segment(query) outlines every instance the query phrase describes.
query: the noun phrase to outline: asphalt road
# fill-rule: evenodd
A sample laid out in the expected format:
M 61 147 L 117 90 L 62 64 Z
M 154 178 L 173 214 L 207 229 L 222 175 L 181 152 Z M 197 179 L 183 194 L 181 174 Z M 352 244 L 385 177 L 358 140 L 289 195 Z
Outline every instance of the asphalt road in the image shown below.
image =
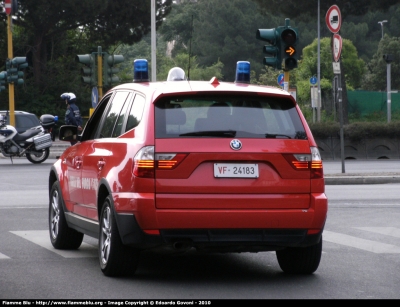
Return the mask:
M 0 288 L 0 299 L 46 299 L 117 300 L 180 299 L 200 301 L 210 299 L 215 306 L 219 299 L 249 300 L 260 299 L 400 299 L 398 288 L 400 281 L 398 270 L 400 263 L 400 221 L 399 183 L 364 185 L 327 185 L 326 190 L 329 201 L 328 217 L 324 233 L 323 253 L 319 269 L 312 276 L 292 276 L 281 272 L 274 252 L 206 255 L 193 252 L 177 255 L 150 253 L 143 253 L 136 276 L 128 278 L 107 278 L 101 273 L 97 257 L 97 240 L 85 236 L 83 246 L 75 251 L 63 251 L 52 248 L 49 238 L 47 217 L 48 207 L 47 173 L 54 159 L 50 159 L 39 165 L 32 164 L 25 159 L 14 159 L 14 164 L 8 159 L 0 159 Z M 376 161 L 370 162 L 352 161 L 345 165 L 348 172 L 367 174 L 391 170 L 398 166 L 398 161 Z M 327 173 L 335 174 L 340 171 L 340 162 L 324 163 Z

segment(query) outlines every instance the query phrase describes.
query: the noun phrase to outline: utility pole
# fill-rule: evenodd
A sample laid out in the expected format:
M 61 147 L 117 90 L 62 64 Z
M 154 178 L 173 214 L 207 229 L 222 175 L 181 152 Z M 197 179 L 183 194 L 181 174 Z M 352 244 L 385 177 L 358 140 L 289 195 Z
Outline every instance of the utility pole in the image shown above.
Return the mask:
M 320 0 L 318 0 L 318 26 L 317 24 L 318 32 L 318 38 L 317 57 L 317 76 L 318 86 L 317 107 L 317 122 L 320 122 L 321 118 L 321 93 L 320 74 Z
M 155 0 L 151 0 L 151 74 L 151 78 L 154 83 L 156 80 L 156 2 Z
M 387 122 L 390 123 L 391 121 L 391 63 L 393 60 L 393 55 L 391 54 L 384 54 L 383 57 L 387 64 Z
M 12 60 L 13 56 L 13 52 L 12 33 L 11 29 L 12 23 L 11 17 L 12 13 L 12 9 L 11 0 L 6 0 L 5 2 L 7 17 L 7 24 L 8 46 L 8 59 Z M 14 94 L 14 83 L 10 82 L 9 85 L 9 115 L 10 125 L 15 126 L 15 108 L 14 99 L 15 101 Z

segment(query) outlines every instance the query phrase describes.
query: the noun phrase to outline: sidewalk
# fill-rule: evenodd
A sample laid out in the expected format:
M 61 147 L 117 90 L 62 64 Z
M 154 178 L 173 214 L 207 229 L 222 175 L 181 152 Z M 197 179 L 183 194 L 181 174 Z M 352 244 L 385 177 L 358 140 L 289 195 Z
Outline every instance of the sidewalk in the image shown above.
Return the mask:
M 396 183 L 400 183 L 400 160 L 388 160 L 344 160 L 344 173 L 342 167 L 342 161 L 323 161 L 325 184 L 330 185 L 357 184 L 375 184 Z

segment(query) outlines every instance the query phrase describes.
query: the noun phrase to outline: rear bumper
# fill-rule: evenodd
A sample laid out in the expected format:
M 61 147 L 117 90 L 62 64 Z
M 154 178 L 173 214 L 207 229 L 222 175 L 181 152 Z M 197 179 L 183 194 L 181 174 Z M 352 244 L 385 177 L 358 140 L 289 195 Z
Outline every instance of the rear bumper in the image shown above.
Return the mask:
M 116 210 L 117 223 L 123 243 L 141 248 L 148 248 L 162 246 L 168 246 L 176 248 L 193 247 L 201 250 L 218 251 L 235 251 L 239 252 L 250 251 L 262 251 L 275 250 L 290 246 L 308 246 L 318 243 L 324 227 L 327 214 L 327 197 L 322 193 L 311 195 L 310 207 L 306 209 L 266 210 L 259 209 L 255 210 L 212 210 L 156 209 L 154 203 L 154 194 L 134 195 L 130 192 L 130 197 L 126 198 L 121 195 L 114 195 L 114 203 Z M 125 192 L 123 196 L 127 196 Z
M 160 248 L 160 247 L 172 249 L 178 251 L 194 248 L 200 251 L 213 252 L 250 252 L 273 251 L 288 247 L 304 247 L 317 244 L 322 236 L 323 228 L 320 229 L 318 233 L 308 234 L 306 229 L 198 229 L 172 229 L 160 230 L 158 235 L 153 235 L 147 234 L 140 228 L 133 215 L 117 215 L 117 222 L 123 243 L 141 249 Z

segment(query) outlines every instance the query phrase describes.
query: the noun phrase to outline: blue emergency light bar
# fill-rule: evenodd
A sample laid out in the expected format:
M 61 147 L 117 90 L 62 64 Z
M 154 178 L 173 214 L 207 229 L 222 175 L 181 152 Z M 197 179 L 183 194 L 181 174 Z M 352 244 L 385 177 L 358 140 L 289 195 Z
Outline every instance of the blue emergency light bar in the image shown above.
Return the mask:
M 133 65 L 133 76 L 134 74 L 133 82 L 147 82 L 149 81 L 148 62 L 146 59 L 135 59 Z
M 250 62 L 246 61 L 238 61 L 237 64 L 236 71 L 236 75 L 235 82 L 238 83 L 250 83 Z

